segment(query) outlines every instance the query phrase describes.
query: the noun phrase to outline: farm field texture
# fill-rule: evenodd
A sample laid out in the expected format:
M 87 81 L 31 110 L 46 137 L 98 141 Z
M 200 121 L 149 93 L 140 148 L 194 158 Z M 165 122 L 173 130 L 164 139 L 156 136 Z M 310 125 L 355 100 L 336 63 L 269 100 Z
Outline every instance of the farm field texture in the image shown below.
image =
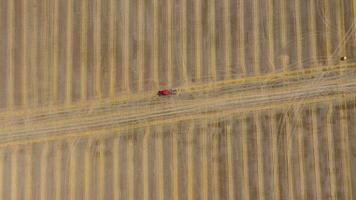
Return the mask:
M 354 199 L 356 188 L 356 0 L 110 0 L 0 0 L 0 199 L 215 199 Z M 165 88 L 177 88 L 177 96 L 157 97 L 157 90 Z

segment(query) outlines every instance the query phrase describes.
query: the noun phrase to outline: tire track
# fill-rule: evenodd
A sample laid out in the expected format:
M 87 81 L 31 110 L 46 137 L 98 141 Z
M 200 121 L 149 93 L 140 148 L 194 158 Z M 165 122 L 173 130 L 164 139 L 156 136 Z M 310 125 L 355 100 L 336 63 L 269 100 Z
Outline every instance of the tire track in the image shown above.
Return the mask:
M 73 112 L 69 112 L 63 115 L 62 117 L 57 115 L 41 116 L 32 120 L 31 118 L 21 118 L 16 122 L 15 118 L 8 121 L 2 121 L 2 126 L 0 130 L 6 130 L 6 127 L 21 125 L 25 126 L 27 123 L 31 123 L 32 127 L 36 127 L 36 123 L 40 122 L 41 123 L 51 124 L 55 123 L 56 125 L 63 124 L 67 124 L 70 122 L 80 124 L 84 117 L 87 121 L 91 120 L 93 122 L 100 119 L 113 118 L 118 115 L 118 113 L 122 115 L 124 113 L 127 118 L 131 117 L 138 113 L 142 114 L 152 112 L 153 109 L 159 107 L 168 114 L 173 110 L 182 109 L 188 109 L 196 105 L 201 103 L 196 101 L 200 99 L 211 104 L 217 103 L 220 101 L 227 101 L 224 95 L 237 94 L 237 98 L 242 101 L 244 96 L 245 98 L 241 105 L 253 102 L 253 98 L 257 97 L 260 95 L 265 95 L 265 97 L 259 97 L 267 100 L 269 98 L 268 94 L 270 93 L 275 95 L 282 94 L 286 88 L 295 92 L 296 97 L 298 92 L 302 90 L 310 91 L 310 82 L 314 79 L 312 79 L 300 85 L 297 83 L 283 86 L 283 85 L 270 84 L 269 88 L 264 87 L 267 85 L 248 87 L 242 89 L 233 87 L 220 90 L 216 96 L 201 95 L 190 97 L 181 101 L 158 101 L 154 103 L 148 103 L 128 105 L 124 105 L 116 107 L 109 107 L 102 111 L 85 110 L 79 113 Z M 337 79 L 333 78 L 329 80 L 324 80 L 323 85 L 334 84 L 339 80 Z M 278 86 L 277 89 L 273 87 Z M 347 79 L 343 80 L 347 82 Z M 131 109 L 135 107 L 135 110 Z M 351 78 L 353 77 L 351 73 Z
M 317 86 L 311 86 L 307 88 L 297 89 L 299 88 L 285 88 L 277 92 L 270 91 L 270 92 L 265 91 L 261 93 L 255 94 L 248 96 L 239 94 L 223 96 L 219 98 L 208 99 L 197 99 L 182 106 L 176 106 L 175 102 L 171 103 L 173 107 L 168 109 L 152 108 L 144 113 L 139 113 L 135 112 L 130 115 L 127 114 L 123 115 L 119 110 L 109 115 L 86 117 L 88 118 L 79 118 L 75 117 L 71 119 L 67 119 L 62 121 L 45 122 L 45 124 L 39 122 L 30 126 L 25 125 L 12 127 L 4 127 L 0 129 L 3 134 L 0 136 L 3 140 L 2 141 L 18 139 L 23 136 L 24 138 L 36 136 L 36 137 L 43 136 L 56 135 L 76 131 L 81 131 L 109 127 L 113 127 L 126 124 L 135 124 L 142 120 L 147 121 L 158 121 L 164 118 L 172 118 L 188 114 L 189 113 L 198 113 L 204 116 L 204 113 L 217 112 L 224 110 L 228 110 L 232 108 L 237 108 L 242 109 L 253 106 L 273 104 L 282 104 L 288 102 L 293 102 L 307 98 L 315 98 L 326 95 L 327 96 L 342 93 L 347 94 L 356 92 L 356 80 L 346 80 L 346 83 L 340 83 L 339 79 L 334 82 L 321 83 Z
M 253 94 L 254 89 L 260 89 L 263 84 L 262 90 L 269 87 L 276 82 L 282 83 L 285 82 L 289 84 L 292 83 L 298 83 L 298 81 L 302 81 L 301 83 L 308 81 L 309 80 L 304 78 L 321 80 L 321 77 L 324 77 L 324 80 L 333 78 L 328 76 L 333 76 L 338 79 L 338 75 L 335 76 L 335 72 L 348 71 L 347 75 L 352 77 L 354 70 L 355 64 L 343 65 L 320 69 L 304 70 L 300 72 L 283 73 L 272 76 L 268 76 L 254 77 L 238 81 L 233 80 L 217 82 L 216 84 L 209 84 L 197 85 L 189 88 L 181 88 L 180 91 L 181 95 L 190 95 L 194 93 L 200 94 L 200 97 L 195 94 L 195 98 L 208 98 L 208 91 L 214 91 L 210 94 L 220 94 L 218 95 L 234 92 L 239 92 L 251 90 Z M 84 115 L 93 114 L 97 115 L 104 112 L 112 112 L 115 110 L 119 110 L 122 112 L 133 108 L 138 109 L 139 106 L 144 106 L 160 105 L 167 109 L 166 100 L 161 98 L 147 99 L 149 96 L 153 96 L 156 94 L 152 94 L 146 97 L 144 96 L 137 96 L 137 99 L 133 98 L 131 102 L 127 102 L 130 98 L 126 100 L 122 100 L 122 103 L 105 103 L 89 106 L 91 104 L 75 107 L 68 107 L 67 109 L 59 110 L 52 110 L 52 108 L 44 109 L 44 111 L 38 110 L 32 111 L 39 111 L 27 116 L 26 113 L 32 110 L 15 112 L 7 112 L 0 116 L 0 121 L 3 127 L 14 125 L 17 120 L 24 121 L 20 123 L 32 123 L 39 120 L 45 121 L 50 119 L 55 120 L 55 119 L 60 120 L 60 117 L 64 118 L 68 116 L 78 116 L 82 117 Z M 184 103 L 188 103 L 187 99 L 183 99 Z M 221 93 L 217 93 L 213 90 L 219 90 Z M 170 105 L 176 108 L 177 105 Z M 302 80 L 298 80 L 301 76 Z M 253 84 L 257 82 L 257 86 Z M 21 118 L 16 118 L 17 115 Z M 231 88 L 235 88 L 232 91 Z M 46 113 L 45 110 L 49 110 Z M 315 76 L 320 76 L 316 78 Z
M 218 89 L 229 86 L 236 86 L 236 89 L 240 87 L 244 84 L 257 83 L 261 83 L 266 84 L 272 81 L 286 81 L 290 79 L 309 77 L 317 76 L 324 77 L 329 74 L 333 74 L 336 72 L 345 71 L 353 71 L 356 67 L 355 63 L 351 63 L 347 64 L 332 66 L 326 66 L 322 67 L 296 71 L 291 72 L 271 74 L 262 76 L 247 77 L 245 78 L 234 80 L 226 80 L 213 83 L 205 84 L 201 84 L 180 88 L 180 93 L 188 94 L 205 92 Z M 19 116 L 27 118 L 35 118 L 32 116 L 40 115 L 57 114 L 59 113 L 72 112 L 80 110 L 88 111 L 88 107 L 92 110 L 94 109 L 106 107 L 106 109 L 110 108 L 116 105 L 124 105 L 130 103 L 135 103 L 139 101 L 147 102 L 147 98 L 151 98 L 157 94 L 153 93 L 153 92 L 145 93 L 133 96 L 121 96 L 120 98 L 103 101 L 88 101 L 84 104 L 83 102 L 76 104 L 64 106 L 53 106 L 42 108 L 37 108 L 21 110 L 15 110 L 11 112 L 6 111 L 0 113 L 0 120 L 3 124 L 3 120 L 10 119 L 14 119 L 14 117 Z

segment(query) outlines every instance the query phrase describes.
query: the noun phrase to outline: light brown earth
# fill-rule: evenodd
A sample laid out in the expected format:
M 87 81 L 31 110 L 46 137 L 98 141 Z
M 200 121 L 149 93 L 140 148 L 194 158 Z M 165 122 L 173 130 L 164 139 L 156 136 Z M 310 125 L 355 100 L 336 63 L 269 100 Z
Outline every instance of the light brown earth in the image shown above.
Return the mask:
M 356 193 L 356 0 L 164 0 L 0 0 L 0 199 L 73 199 L 265 199 L 348 199 L 355 199 Z M 158 97 L 155 92 L 162 88 L 178 88 L 178 96 Z

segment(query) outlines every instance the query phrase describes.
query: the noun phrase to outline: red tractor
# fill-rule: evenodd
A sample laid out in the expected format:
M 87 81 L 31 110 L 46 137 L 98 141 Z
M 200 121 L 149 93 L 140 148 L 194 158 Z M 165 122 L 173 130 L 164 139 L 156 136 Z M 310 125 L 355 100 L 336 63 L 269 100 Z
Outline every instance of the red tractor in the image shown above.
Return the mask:
M 177 90 L 175 89 L 161 89 L 163 90 L 159 90 L 157 94 L 159 96 L 168 96 L 175 95 L 177 94 Z

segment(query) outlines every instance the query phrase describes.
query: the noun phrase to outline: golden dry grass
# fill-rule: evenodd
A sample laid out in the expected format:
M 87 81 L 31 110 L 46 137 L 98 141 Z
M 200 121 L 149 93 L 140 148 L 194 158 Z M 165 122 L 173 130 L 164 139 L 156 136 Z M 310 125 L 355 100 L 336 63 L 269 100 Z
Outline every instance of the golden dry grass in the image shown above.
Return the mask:
M 353 199 L 356 191 L 356 120 L 355 96 L 356 90 L 356 1 L 303 0 L 225 0 L 221 1 L 209 0 L 78 0 L 0 0 L 0 199 L 202 199 Z M 158 88 L 179 88 L 178 95 L 171 98 L 158 98 L 155 94 Z M 343 56 L 347 56 L 347 61 L 339 59 Z

